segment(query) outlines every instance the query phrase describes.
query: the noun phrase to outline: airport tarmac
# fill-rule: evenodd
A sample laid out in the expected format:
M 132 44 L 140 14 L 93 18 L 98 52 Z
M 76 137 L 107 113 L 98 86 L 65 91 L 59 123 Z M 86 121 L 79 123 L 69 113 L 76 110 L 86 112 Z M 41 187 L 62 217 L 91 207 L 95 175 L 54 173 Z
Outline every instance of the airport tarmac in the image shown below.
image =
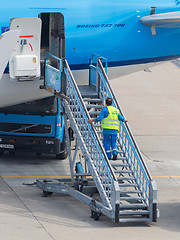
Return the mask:
M 68 160 L 57 161 L 53 156 L 42 156 L 40 159 L 31 153 L 27 154 L 19 153 L 13 156 L 8 154 L 0 157 L 0 239 L 7 240 L 56 240 L 63 239 L 67 240 L 76 239 L 97 239 L 110 240 L 121 239 L 148 240 L 152 239 L 163 240 L 180 240 L 180 146 L 180 69 L 170 62 L 155 66 L 148 71 L 141 71 L 116 79 L 110 80 L 113 88 L 137 142 L 152 176 L 156 181 L 158 188 L 158 207 L 160 211 L 160 217 L 156 223 L 140 223 L 118 224 L 112 222 L 106 217 L 101 217 L 99 221 L 94 221 L 90 216 L 90 212 L 89 207 L 76 200 L 69 196 L 54 194 L 48 198 L 42 197 L 42 191 L 33 185 L 31 186 L 23 185 L 23 183 L 32 183 L 38 178 L 50 176 L 54 177 L 63 176 L 69 176 Z

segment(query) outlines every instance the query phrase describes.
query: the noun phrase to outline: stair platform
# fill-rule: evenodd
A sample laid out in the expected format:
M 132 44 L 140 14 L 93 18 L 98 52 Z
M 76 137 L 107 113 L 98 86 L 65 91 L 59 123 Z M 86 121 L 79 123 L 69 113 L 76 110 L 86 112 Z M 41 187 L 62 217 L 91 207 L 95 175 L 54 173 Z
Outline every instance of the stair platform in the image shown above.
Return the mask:
M 98 97 L 98 93 L 96 92 L 96 88 L 95 88 L 91 86 L 85 85 L 81 85 L 83 86 L 78 86 L 79 88 L 79 90 L 83 98 L 96 98 Z

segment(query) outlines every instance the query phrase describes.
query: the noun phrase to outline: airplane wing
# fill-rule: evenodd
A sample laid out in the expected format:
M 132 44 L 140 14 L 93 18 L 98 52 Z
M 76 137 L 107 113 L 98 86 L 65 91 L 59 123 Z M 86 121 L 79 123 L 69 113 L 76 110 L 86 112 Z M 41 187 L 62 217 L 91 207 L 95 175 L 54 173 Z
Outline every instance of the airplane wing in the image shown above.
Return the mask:
M 0 37 L 0 79 L 1 79 L 6 66 L 9 60 L 16 43 L 21 33 L 21 30 L 11 30 L 7 32 L 2 34 Z
M 180 11 L 176 11 L 178 12 L 173 12 L 158 14 L 154 14 L 147 16 L 141 18 L 140 21 L 143 25 L 151 27 L 152 33 L 152 35 L 156 35 L 155 27 L 166 28 L 180 28 Z

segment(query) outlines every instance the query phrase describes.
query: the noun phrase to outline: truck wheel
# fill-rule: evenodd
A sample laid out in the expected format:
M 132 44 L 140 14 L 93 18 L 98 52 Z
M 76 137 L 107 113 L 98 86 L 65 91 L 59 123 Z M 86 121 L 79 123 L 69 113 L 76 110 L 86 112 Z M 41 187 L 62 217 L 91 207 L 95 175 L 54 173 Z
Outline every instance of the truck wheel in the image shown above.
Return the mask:
M 67 146 L 65 138 L 65 131 L 63 135 L 63 140 L 61 144 L 60 145 L 60 149 L 61 153 L 57 154 L 56 155 L 56 159 L 62 160 L 67 158 L 68 153 L 67 152 Z
M 63 153 L 57 154 L 56 155 L 56 159 L 62 160 L 67 158 L 67 151 L 66 149 Z

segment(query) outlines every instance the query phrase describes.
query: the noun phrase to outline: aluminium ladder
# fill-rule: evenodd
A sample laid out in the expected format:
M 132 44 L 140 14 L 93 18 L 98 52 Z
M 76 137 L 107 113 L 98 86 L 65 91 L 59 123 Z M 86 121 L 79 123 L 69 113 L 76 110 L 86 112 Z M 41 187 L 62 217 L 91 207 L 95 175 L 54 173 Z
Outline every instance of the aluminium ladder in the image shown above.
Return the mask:
M 97 58 L 97 64 L 90 63 L 90 86 L 82 86 L 78 87 L 66 60 L 67 59 L 58 59 L 59 65 L 59 70 L 49 65 L 46 60 L 46 67 L 48 79 L 45 77 L 45 89 L 53 88 L 52 81 L 49 83 L 51 70 L 57 76 L 52 78 L 61 81 L 55 83 L 53 93 L 62 100 L 61 102 L 63 107 L 67 144 L 71 177 L 71 179 L 41 180 L 37 180 L 37 186 L 42 189 L 45 196 L 49 195 L 54 192 L 68 194 L 90 206 L 91 211 L 91 216 L 97 221 L 101 215 L 105 215 L 117 223 L 120 222 L 134 222 L 157 221 L 157 190 L 155 182 L 152 179 L 127 123 L 120 123 L 120 130 L 117 141 L 118 145 L 118 157 L 116 161 L 110 160 L 107 157 L 102 144 L 102 130 L 100 124 L 89 124 L 87 120 L 91 117 L 96 117 L 105 105 L 105 101 L 107 97 L 113 98 L 113 106 L 119 109 L 120 113 L 123 115 L 122 111 L 118 103 L 102 64 L 102 58 Z M 75 135 L 77 144 L 73 156 L 71 150 L 67 124 L 68 120 Z M 79 152 L 81 152 L 83 159 L 78 157 Z

